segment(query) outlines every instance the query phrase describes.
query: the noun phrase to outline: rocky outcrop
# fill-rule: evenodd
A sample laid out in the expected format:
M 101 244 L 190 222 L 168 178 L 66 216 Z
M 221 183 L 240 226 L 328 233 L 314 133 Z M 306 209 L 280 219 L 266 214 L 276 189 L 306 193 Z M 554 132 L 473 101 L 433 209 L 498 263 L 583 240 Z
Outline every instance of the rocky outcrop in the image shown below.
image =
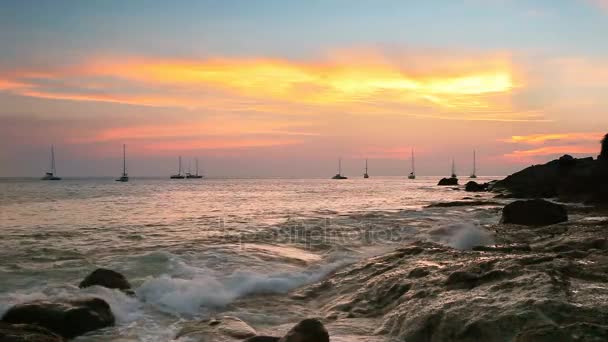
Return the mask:
M 498 245 L 477 250 L 464 251 L 429 242 L 416 242 L 388 254 L 363 261 L 348 268 L 319 283 L 298 290 L 291 296 L 305 302 L 314 302 L 325 314 L 326 320 L 339 322 L 377 319 L 376 336 L 385 336 L 387 340 L 414 341 L 604 341 L 608 330 L 608 289 L 605 284 L 608 280 L 608 240 L 598 237 L 605 233 L 604 223 L 589 223 L 574 225 L 570 223 L 562 227 L 522 227 L 515 229 L 509 226 L 498 225 L 493 227 Z
M 549 225 L 564 222 L 568 220 L 568 215 L 565 206 L 544 200 L 540 199 L 536 199 L 534 200 L 519 200 L 506 205 L 503 210 L 501 222 L 507 224 L 514 224 L 536 226 Z
M 12 324 L 4 322 L 0 322 L 0 341 L 5 342 L 61 342 L 65 341 L 64 338 L 44 328 L 35 325 L 25 324 Z
M 599 160 L 608 161 L 608 134 L 606 134 L 603 139 L 601 143 L 601 151 L 599 156 L 598 157 Z
M 522 198 L 544 198 L 557 197 L 570 201 L 581 201 L 597 203 L 608 203 L 608 134 L 602 142 L 602 150 L 597 160 L 590 158 L 576 159 L 569 155 L 565 155 L 558 159 L 542 165 L 535 165 L 513 174 L 498 182 L 492 188 L 496 191 L 508 191 L 513 197 Z
M 108 304 L 104 300 L 97 298 L 88 298 L 62 302 L 35 301 L 16 305 L 9 309 L 4 315 L 2 319 L 3 322 L 15 324 L 31 324 L 40 326 L 49 330 L 65 338 L 73 338 L 87 332 L 114 325 L 115 319 Z
M 458 179 L 453 177 L 449 177 L 451 178 L 442 178 L 438 183 L 439 186 L 451 186 L 458 185 Z
M 187 337 L 189 341 L 199 341 L 204 342 L 208 341 L 221 342 L 241 341 L 257 334 L 255 330 L 246 323 L 236 317 L 230 316 L 225 316 L 220 318 L 208 319 L 189 323 L 184 326 L 177 335 L 176 338 Z
M 465 187 L 465 191 L 470 192 L 483 192 L 488 191 L 488 183 L 480 184 L 474 181 L 470 181 L 466 183 Z
M 126 278 L 120 273 L 116 272 L 112 270 L 102 268 L 98 268 L 86 277 L 79 285 L 80 288 L 84 288 L 96 285 L 112 289 L 118 289 L 124 292 L 129 294 L 133 294 L 133 291 L 131 289 L 131 285 Z

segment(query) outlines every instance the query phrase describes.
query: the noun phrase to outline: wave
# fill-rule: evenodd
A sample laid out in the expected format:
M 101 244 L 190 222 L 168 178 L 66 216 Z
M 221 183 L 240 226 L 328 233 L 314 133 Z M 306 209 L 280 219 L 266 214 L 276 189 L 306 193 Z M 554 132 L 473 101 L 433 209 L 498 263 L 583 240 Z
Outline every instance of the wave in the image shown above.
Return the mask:
M 312 283 L 320 280 L 335 270 L 353 261 L 352 259 L 343 259 L 325 265 L 296 272 L 283 272 L 271 274 L 264 274 L 251 271 L 237 271 L 227 276 L 222 277 L 215 275 L 212 270 L 190 266 L 180 262 L 178 267 L 173 275 L 166 274 L 145 281 L 136 291 L 138 297 L 162 311 L 167 313 L 189 315 L 203 314 L 214 309 L 224 307 L 239 298 L 250 295 L 261 294 L 278 294 L 285 293 L 300 286 Z
M 476 246 L 489 245 L 494 244 L 494 238 L 491 233 L 477 224 L 473 223 L 456 223 L 442 226 L 430 232 L 432 239 L 441 243 L 460 250 L 467 250 Z

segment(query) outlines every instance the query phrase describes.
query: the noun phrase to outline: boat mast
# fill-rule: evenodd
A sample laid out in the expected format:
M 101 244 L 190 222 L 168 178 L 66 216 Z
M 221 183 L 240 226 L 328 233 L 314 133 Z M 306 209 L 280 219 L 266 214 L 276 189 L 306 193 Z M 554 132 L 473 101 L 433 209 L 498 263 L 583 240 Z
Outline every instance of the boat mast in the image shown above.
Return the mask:
M 473 154 L 473 175 L 476 175 L 476 152 L 474 149 Z
M 178 159 L 178 175 L 181 175 L 181 171 L 182 163 L 181 156 L 179 156 Z
M 126 164 L 126 146 L 127 145 L 123 144 L 123 176 L 125 176 L 127 175 Z
M 368 174 L 368 160 L 366 157 L 365 166 L 365 174 Z
M 338 173 L 338 175 L 341 175 L 341 158 L 339 158 Z
M 411 173 L 414 174 L 415 174 L 415 166 L 414 151 L 412 147 L 411 154 Z
M 198 162 L 198 158 L 196 158 L 195 161 L 196 174 L 194 175 L 198 176 L 199 172 Z
M 455 168 L 455 161 L 453 157 L 452 164 L 452 177 L 456 177 Z
M 54 176 L 56 172 L 55 167 L 54 147 L 54 146 L 55 145 L 51 145 L 51 172 Z

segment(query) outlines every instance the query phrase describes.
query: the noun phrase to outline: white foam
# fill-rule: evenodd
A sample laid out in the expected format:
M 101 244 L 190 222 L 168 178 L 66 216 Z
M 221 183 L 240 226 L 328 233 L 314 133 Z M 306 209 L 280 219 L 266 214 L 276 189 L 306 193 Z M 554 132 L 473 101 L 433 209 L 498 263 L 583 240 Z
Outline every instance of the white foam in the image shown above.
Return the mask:
M 478 246 L 494 244 L 494 240 L 493 236 L 490 232 L 476 224 L 472 223 L 458 223 L 456 224 L 452 224 L 441 227 L 441 231 L 443 231 L 445 235 L 440 236 L 440 242 L 457 249 L 466 250 L 470 249 L 476 246 Z
M 243 296 L 264 293 L 285 293 L 297 287 L 320 280 L 335 269 L 345 264 L 347 261 L 339 261 L 320 267 L 297 272 L 265 274 L 248 271 L 238 271 L 228 276 L 222 277 L 218 276 L 211 270 L 186 266 L 190 271 L 190 275 L 186 275 L 185 269 L 178 269 L 174 275 L 165 275 L 147 280 L 136 291 L 139 298 L 148 303 L 155 305 L 159 310 L 169 313 L 192 315 L 204 313 L 206 309 L 222 307 Z

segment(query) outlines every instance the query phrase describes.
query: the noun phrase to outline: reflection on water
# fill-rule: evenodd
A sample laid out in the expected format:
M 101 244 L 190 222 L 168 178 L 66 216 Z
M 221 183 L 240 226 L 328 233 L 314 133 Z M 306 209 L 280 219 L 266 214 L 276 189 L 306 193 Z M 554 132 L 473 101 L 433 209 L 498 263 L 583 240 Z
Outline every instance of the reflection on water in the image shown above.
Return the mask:
M 183 315 L 204 314 L 215 310 L 241 296 L 270 291 L 285 291 L 320 278 L 337 267 L 362 257 L 383 251 L 411 239 L 434 237 L 427 233 L 437 227 L 462 222 L 491 223 L 497 219 L 496 210 L 490 207 L 422 209 L 431 202 L 460 200 L 470 194 L 447 187 L 436 187 L 436 178 L 421 178 L 411 181 L 403 177 L 338 180 L 248 180 L 193 180 L 173 181 L 162 179 L 133 180 L 128 183 L 119 183 L 109 179 L 89 179 L 42 182 L 35 180 L 0 180 L 0 187 L 0 273 L 0 313 L 14 303 L 26 300 L 78 294 L 91 290 L 109 301 L 114 311 L 119 311 L 119 326 L 107 336 L 159 336 L 175 325 Z M 79 290 L 74 285 L 97 266 L 108 267 L 124 273 L 137 288 L 138 300 L 126 299 L 121 295 L 104 289 Z

